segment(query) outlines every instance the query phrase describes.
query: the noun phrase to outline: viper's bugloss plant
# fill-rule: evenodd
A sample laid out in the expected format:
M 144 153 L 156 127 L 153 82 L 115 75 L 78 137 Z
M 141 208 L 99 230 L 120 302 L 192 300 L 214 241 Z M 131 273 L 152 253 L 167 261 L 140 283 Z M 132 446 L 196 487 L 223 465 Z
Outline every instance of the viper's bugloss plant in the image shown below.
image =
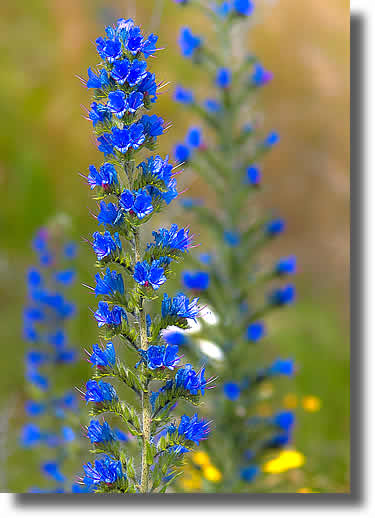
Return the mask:
M 60 388 L 64 385 L 64 376 L 77 360 L 77 350 L 68 343 L 67 323 L 75 315 L 75 305 L 66 298 L 65 292 L 75 280 L 75 270 L 71 265 L 76 253 L 76 246 L 74 242 L 64 242 L 61 233 L 61 227 L 57 222 L 38 231 L 32 242 L 33 248 L 38 257 L 38 266 L 31 267 L 27 274 L 27 301 L 23 314 L 23 338 L 30 344 L 25 357 L 25 374 L 28 398 L 25 404 L 25 411 L 30 421 L 24 425 L 21 434 L 21 444 L 24 448 L 37 450 L 34 455 L 43 460 L 40 466 L 41 472 L 49 480 L 44 488 L 30 487 L 31 492 L 63 492 L 72 490 L 72 482 L 64 471 L 64 462 L 70 462 L 76 453 L 75 413 L 78 409 L 78 398 L 72 388 L 65 382 L 65 391 Z M 30 481 L 35 474 L 30 471 Z
M 215 436 L 205 447 L 215 471 L 210 463 L 207 479 L 215 482 L 205 489 L 211 491 L 249 491 L 249 483 L 257 479 L 257 488 L 265 489 L 258 477 L 264 458 L 290 443 L 294 422 L 294 415 L 275 406 L 269 415 L 261 415 L 259 406 L 266 381 L 282 376 L 292 376 L 295 369 L 292 359 L 272 359 L 272 354 L 261 344 L 268 331 L 266 324 L 275 310 L 286 307 L 295 300 L 295 288 L 287 279 L 296 271 L 295 256 L 278 259 L 272 266 L 263 266 L 260 253 L 285 229 L 284 221 L 271 215 L 261 215 L 255 206 L 257 193 L 262 189 L 262 159 L 280 139 L 274 131 L 265 136 L 256 120 L 245 124 L 244 115 L 253 96 L 272 79 L 272 73 L 266 70 L 253 54 L 242 57 L 234 49 L 234 35 L 246 34 L 247 21 L 254 9 L 250 0 L 217 3 L 189 0 L 177 3 L 196 6 L 207 19 L 206 28 L 212 27 L 216 39 L 209 45 L 206 37 L 194 34 L 187 26 L 181 29 L 179 40 L 182 55 L 208 74 L 213 93 L 207 100 L 201 100 L 192 90 L 180 85 L 175 88 L 174 99 L 200 119 L 201 124 L 190 128 L 184 141 L 177 144 L 174 151 L 176 160 L 195 170 L 213 189 L 217 202 L 216 210 L 204 205 L 202 200 L 187 198 L 181 200 L 184 208 L 195 213 L 200 224 L 206 226 L 215 244 L 215 252 L 190 258 L 196 269 L 183 272 L 182 281 L 185 288 L 205 301 L 216 317 L 215 326 L 201 319 L 200 330 L 194 334 L 170 333 L 171 340 L 186 346 L 184 353 L 195 359 L 200 359 L 207 341 L 217 345 L 215 359 L 206 354 L 206 361 L 214 365 L 223 389 L 212 395 L 209 408 L 215 421 Z
M 95 461 L 85 464 L 83 482 L 95 492 L 142 493 L 163 492 L 178 473 L 177 468 L 182 464 L 183 455 L 209 436 L 209 423 L 195 414 L 191 417 L 183 414 L 178 421 L 172 412 L 180 398 L 196 405 L 211 380 L 205 378 L 204 368 L 197 371 L 189 364 L 183 365 L 178 343 L 166 343 L 162 333 L 171 325 L 184 329 L 189 328 L 189 319 L 196 319 L 199 311 L 197 297 L 191 300 L 181 293 L 172 298 L 164 292 L 164 286 L 172 271 L 173 263 L 183 258 L 192 246 L 193 237 L 188 228 L 179 228 L 175 225 L 152 232 L 153 238 L 146 245 L 142 235 L 147 222 L 177 197 L 175 167 L 157 154 L 141 159 L 141 151 L 155 151 L 157 137 L 165 132 L 167 125 L 159 116 L 148 114 L 156 101 L 161 83 L 157 83 L 154 74 L 149 71 L 147 59 L 155 54 L 157 37 L 153 34 L 145 38 L 132 20 L 120 19 L 114 26 L 106 28 L 106 38 L 97 38 L 96 43 L 101 62 L 95 71 L 89 68 L 86 86 L 94 90 L 94 97 L 89 114 L 104 162 L 100 167 L 90 166 L 87 181 L 101 205 L 97 223 L 105 229 L 93 233 L 92 244 L 101 273 L 95 275 L 96 285 L 92 289 L 99 300 L 94 316 L 105 343 L 94 345 L 87 355 L 93 369 L 93 376 L 87 383 L 83 396 L 90 408 L 90 413 L 94 418 L 86 429 L 93 453 L 98 455 Z M 120 418 L 129 441 L 120 441 L 118 435 L 106 419 L 96 419 L 103 415 Z M 152 309 L 160 298 L 162 307 L 153 315 Z M 120 342 L 115 346 L 114 337 Z

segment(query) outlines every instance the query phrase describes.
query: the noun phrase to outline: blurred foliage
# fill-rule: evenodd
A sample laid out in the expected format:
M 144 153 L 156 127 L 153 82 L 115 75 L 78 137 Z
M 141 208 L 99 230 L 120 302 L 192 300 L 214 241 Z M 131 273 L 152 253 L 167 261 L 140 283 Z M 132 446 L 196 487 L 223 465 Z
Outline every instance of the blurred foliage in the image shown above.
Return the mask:
M 296 443 L 307 459 L 304 468 L 288 472 L 290 477 L 300 477 L 302 486 L 326 492 L 348 491 L 349 435 L 349 51 L 349 6 L 347 0 L 286 0 L 275 2 L 263 0 L 261 12 L 253 22 L 252 43 L 267 68 L 274 72 L 274 81 L 264 92 L 256 109 L 270 128 L 275 128 L 283 136 L 280 145 L 267 159 L 264 176 L 271 188 L 264 195 L 264 205 L 279 211 L 288 222 L 288 231 L 281 242 L 283 250 L 289 249 L 299 257 L 299 305 L 280 320 L 280 334 L 275 350 L 295 355 L 300 368 L 295 384 L 296 396 L 317 395 L 322 401 L 322 409 L 315 413 L 300 412 Z M 29 486 L 15 440 L 5 441 L 3 435 L 9 418 L 16 429 L 23 423 L 23 344 L 21 336 L 21 313 L 25 295 L 24 272 L 31 260 L 30 239 L 34 231 L 56 213 L 65 212 L 71 217 L 72 237 L 82 242 L 78 263 L 78 275 L 82 283 L 91 284 L 94 272 L 92 254 L 84 240 L 96 227 L 95 220 L 87 217 L 88 208 L 93 209 L 88 190 L 78 172 L 84 172 L 89 164 L 98 160 L 83 106 L 88 106 L 88 93 L 75 76 L 85 76 L 88 64 L 94 61 L 95 48 L 93 42 L 104 25 L 121 16 L 136 16 L 138 23 L 160 33 L 160 46 L 166 48 L 155 61 L 154 67 L 160 80 L 176 82 L 177 77 L 190 87 L 197 79 L 192 66 L 180 58 L 176 43 L 178 25 L 192 22 L 191 17 L 181 14 L 171 0 L 80 0 L 20 0 L 16 2 L 2 2 L 0 6 L 0 42 L 2 57 L 0 112 L 3 124 L 0 130 L 0 184 L 3 196 L 0 211 L 0 265 L 2 364 L 6 366 L 0 380 L 0 457 L 10 452 L 10 471 L 1 474 L 3 487 L 15 491 Z M 96 327 L 87 308 L 95 304 L 92 295 L 78 283 L 72 294 L 78 303 L 79 313 L 69 333 L 83 349 L 95 341 Z M 167 88 L 159 103 L 158 112 L 174 124 L 161 143 L 161 152 L 168 152 L 175 141 L 183 136 L 188 122 L 178 106 L 171 101 L 171 88 Z M 207 196 L 201 183 L 188 173 L 183 180 L 191 195 Z M 72 385 L 78 385 L 87 377 L 89 366 L 82 360 L 72 375 Z M 283 478 L 284 491 L 287 487 L 287 475 L 270 475 Z M 194 26 L 203 33 L 205 28 L 195 19 Z M 159 27 L 159 11 L 164 5 Z

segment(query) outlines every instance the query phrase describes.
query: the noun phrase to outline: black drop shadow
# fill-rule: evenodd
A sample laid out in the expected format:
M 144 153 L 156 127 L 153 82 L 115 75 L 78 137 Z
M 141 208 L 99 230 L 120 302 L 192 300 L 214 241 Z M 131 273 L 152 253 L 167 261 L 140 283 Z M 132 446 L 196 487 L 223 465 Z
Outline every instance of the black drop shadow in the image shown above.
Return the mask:
M 293 508 L 300 507 L 359 507 L 364 504 L 363 481 L 364 408 L 363 387 L 363 306 L 362 302 L 363 288 L 363 230 L 364 226 L 363 207 L 363 122 L 364 42 L 365 20 L 362 15 L 352 15 L 350 21 L 351 69 L 350 73 L 351 89 L 351 218 L 351 392 L 351 493 L 297 494 L 253 494 L 192 494 L 112 495 L 106 494 L 14 494 L 14 507 L 53 507 L 62 505 L 68 507 L 124 507 L 131 509 L 141 507 L 168 506 L 168 509 L 179 511 L 182 505 L 194 507 L 259 507 L 280 508 L 280 505 Z

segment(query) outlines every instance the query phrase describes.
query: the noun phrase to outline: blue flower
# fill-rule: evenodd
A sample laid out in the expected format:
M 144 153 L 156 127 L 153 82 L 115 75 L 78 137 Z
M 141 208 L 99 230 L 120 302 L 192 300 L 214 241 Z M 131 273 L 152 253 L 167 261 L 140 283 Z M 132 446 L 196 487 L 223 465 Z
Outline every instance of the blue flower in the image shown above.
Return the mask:
M 197 50 L 201 47 L 203 42 L 201 38 L 193 34 L 188 27 L 183 27 L 180 34 L 179 43 L 181 50 L 182 55 L 189 58 L 193 56 Z
M 268 222 L 265 226 L 265 233 L 270 237 L 274 237 L 280 234 L 284 231 L 285 227 L 285 223 L 284 220 L 280 219 L 276 219 Z
M 214 99 L 206 99 L 204 103 L 204 108 L 205 106 L 206 110 L 212 113 L 218 113 L 222 110 L 222 106 L 220 102 Z
M 43 463 L 41 467 L 44 474 L 48 476 L 58 482 L 63 482 L 67 479 L 64 476 L 60 471 L 60 467 L 58 463 L 54 461 L 49 461 L 44 463 Z
M 275 145 L 279 142 L 280 138 L 278 133 L 274 132 L 271 132 L 266 138 L 263 143 L 264 146 L 267 147 L 271 147 Z
M 155 74 L 153 74 L 149 72 L 147 72 L 146 76 L 143 80 L 139 85 L 138 87 L 138 91 L 144 93 L 144 95 L 148 96 L 150 101 L 153 103 L 156 102 L 157 98 L 157 90 L 158 86 L 156 83 L 155 78 Z
M 110 402 L 119 400 L 115 390 L 112 385 L 101 380 L 99 382 L 91 379 L 87 381 L 86 386 L 85 398 L 86 402 L 102 403 L 106 401 Z
M 98 150 L 102 152 L 105 156 L 112 155 L 114 151 L 110 134 L 106 133 L 98 137 L 97 140 L 99 144 L 98 146 Z
M 260 468 L 256 465 L 251 465 L 242 469 L 240 474 L 242 479 L 244 481 L 249 483 L 253 481 L 258 475 L 260 471 Z
M 261 172 L 258 166 L 252 165 L 254 166 L 249 166 L 247 169 L 247 180 L 250 185 L 257 186 L 260 184 L 261 178 Z
M 100 36 L 96 41 L 96 45 L 98 53 L 102 58 L 107 60 L 109 63 L 113 63 L 115 60 L 120 58 L 122 53 L 121 42 L 117 40 L 110 40 L 112 39 L 106 40 Z
M 175 146 L 174 151 L 174 156 L 176 161 L 181 163 L 186 162 L 190 159 L 191 155 L 191 151 L 188 146 L 182 143 L 180 143 Z
M 111 271 L 108 267 L 105 274 L 102 278 L 99 273 L 95 275 L 96 283 L 95 292 L 96 296 L 100 295 L 114 295 L 116 292 L 122 295 L 124 294 L 124 284 L 123 279 L 121 274 L 115 271 Z
M 105 325 L 113 326 L 117 326 L 121 325 L 123 319 L 127 320 L 126 314 L 123 308 L 119 306 L 115 305 L 110 309 L 108 302 L 99 301 L 98 306 L 98 310 L 93 314 L 96 320 L 99 328 Z
M 44 403 L 37 401 L 30 400 L 25 402 L 25 411 L 28 415 L 32 417 L 37 416 L 42 416 L 46 409 L 46 405 Z
M 146 190 L 142 189 L 136 191 L 124 190 L 120 198 L 119 202 L 121 206 L 125 211 L 136 215 L 138 219 L 142 219 L 152 212 L 153 212 L 152 197 L 148 194 Z
M 140 163 L 137 167 L 142 169 L 142 173 L 145 175 L 150 174 L 155 177 L 155 178 L 164 182 L 167 187 L 171 179 L 173 165 L 168 163 L 168 155 L 164 160 L 161 156 L 157 155 L 154 157 L 152 156 L 147 159 L 147 162 Z
M 271 423 L 287 432 L 288 431 L 294 426 L 295 421 L 295 417 L 293 413 L 294 412 L 287 411 L 283 411 L 278 413 L 271 418 Z
M 111 442 L 117 439 L 114 433 L 111 429 L 108 423 L 104 420 L 102 425 L 98 420 L 92 419 L 87 429 L 87 436 L 91 443 L 96 443 Z
M 233 3 L 233 7 L 236 12 L 238 15 L 247 16 L 251 15 L 254 9 L 254 5 L 252 1 L 250 0 L 234 0 Z
M 251 323 L 247 328 L 246 335 L 247 340 L 251 341 L 255 343 L 257 342 L 265 336 L 265 331 L 266 333 L 265 327 L 263 322 L 259 321 Z
M 272 437 L 264 443 L 263 448 L 266 449 L 277 449 L 287 445 L 290 441 L 291 437 L 288 433 L 283 433 L 285 434 L 278 434 Z
M 276 274 L 280 276 L 291 274 L 294 274 L 296 270 L 296 257 L 294 256 L 289 256 L 291 257 L 286 257 L 279 260 L 276 264 L 274 269 Z
M 117 118 L 121 119 L 124 115 L 127 109 L 128 104 L 127 102 L 127 98 L 124 92 L 120 90 L 116 90 L 118 91 L 109 92 L 107 106 L 110 111 L 111 112 L 116 115 Z
M 144 133 L 149 137 L 156 140 L 156 137 L 162 135 L 164 131 L 164 122 L 162 118 L 154 114 L 150 116 L 146 114 L 141 117 L 140 122 L 144 129 Z
M 208 272 L 200 271 L 185 271 L 182 275 L 182 283 L 186 288 L 191 290 L 200 291 L 208 289 L 210 282 L 210 276 Z
M 177 102 L 187 105 L 192 104 L 194 101 L 194 96 L 193 91 L 185 88 L 180 85 L 177 85 L 174 94 L 174 100 Z
M 100 75 L 96 75 L 89 67 L 88 72 L 88 79 L 86 83 L 87 88 L 95 88 L 100 89 L 107 86 L 109 82 L 107 71 L 104 69 L 101 70 Z
M 111 119 L 111 113 L 106 106 L 104 106 L 95 102 L 93 102 L 90 107 L 89 117 L 92 122 L 94 127 L 100 122 L 105 122 Z
M 171 345 L 175 345 L 180 346 L 185 345 L 187 341 L 187 338 L 185 334 L 181 332 L 177 331 L 168 331 L 170 332 L 165 332 L 163 336 L 167 343 Z
M 183 318 L 196 320 L 199 310 L 197 303 L 199 299 L 195 298 L 191 300 L 182 293 L 178 293 L 175 297 L 171 298 L 165 293 L 162 302 L 162 307 L 161 309 L 163 318 L 170 316 L 179 318 Z
M 136 263 L 134 270 L 134 278 L 137 283 L 146 287 L 150 286 L 155 290 L 159 289 L 161 285 L 165 283 L 167 279 L 166 278 L 164 272 L 164 268 L 161 267 L 159 261 L 155 260 L 150 264 L 146 261 Z
M 202 395 L 204 395 L 205 389 L 209 381 L 204 378 L 205 370 L 204 368 L 197 372 L 193 368 L 191 364 L 186 364 L 184 367 L 178 370 L 175 376 L 175 382 L 177 388 L 182 387 L 193 395 L 197 395 L 200 391 Z
M 251 75 L 251 79 L 252 83 L 256 86 L 262 86 L 266 84 L 270 81 L 271 81 L 273 77 L 272 73 L 264 69 L 262 65 L 260 64 L 255 64 L 253 74 Z
M 105 189 L 112 185 L 118 185 L 117 173 L 113 165 L 109 163 L 105 163 L 101 166 L 99 171 L 92 165 L 88 167 L 90 172 L 87 179 L 91 189 L 93 189 L 97 186 L 102 187 Z
M 127 111 L 130 113 L 134 113 L 140 108 L 144 105 L 143 100 L 143 94 L 139 92 L 132 92 L 129 96 L 127 100 Z
M 275 360 L 275 362 L 268 368 L 268 372 L 270 376 L 279 375 L 292 376 L 294 373 L 294 360 L 290 359 L 286 359 L 284 360 L 279 358 Z
M 84 481 L 86 484 L 93 485 L 97 485 L 103 483 L 107 485 L 116 483 L 117 481 L 126 477 L 122 470 L 122 466 L 121 461 L 118 461 L 107 455 L 105 455 L 102 459 L 96 460 L 94 464 L 92 464 L 89 462 L 83 466 L 86 475 Z
M 63 426 L 61 430 L 62 436 L 64 441 L 69 442 L 70 442 L 74 441 L 76 437 L 74 432 L 72 428 L 68 426 Z
M 61 283 L 59 284 L 67 285 L 71 284 L 74 280 L 77 273 L 73 270 L 63 270 L 65 271 L 60 271 L 56 272 L 54 277 L 55 277 L 56 282 Z
M 241 237 L 239 232 L 234 230 L 226 230 L 224 233 L 224 241 L 231 247 L 235 247 L 239 245 L 241 240 Z
M 132 87 L 142 82 L 147 76 L 147 70 L 146 72 L 147 64 L 145 61 L 139 61 L 136 59 L 131 63 L 126 59 L 122 60 L 117 60 L 114 64 L 111 74 L 112 78 L 119 84 L 122 85 L 126 82 Z
M 290 304 L 295 300 L 295 288 L 293 284 L 289 284 L 285 286 L 274 290 L 269 296 L 269 301 L 271 305 L 278 306 L 282 306 Z
M 232 73 L 230 69 L 226 68 L 219 68 L 216 74 L 216 85 L 220 88 L 224 89 L 229 87 L 231 85 L 232 79 Z
M 111 141 L 115 149 L 117 149 L 120 153 L 125 154 L 130 148 L 137 149 L 142 145 L 145 139 L 144 128 L 142 124 L 138 123 L 135 123 L 130 126 L 120 129 L 116 127 L 112 127 Z
M 40 443 L 43 437 L 39 426 L 32 423 L 27 423 L 23 428 L 21 434 L 21 440 L 22 446 L 26 448 L 30 448 L 35 446 Z
M 121 242 L 119 236 L 117 232 L 112 236 L 109 231 L 105 231 L 104 234 L 98 232 L 94 232 L 93 237 L 93 248 L 98 260 L 101 260 L 115 252 L 122 249 Z
M 107 342 L 105 350 L 101 348 L 96 344 L 93 345 L 93 351 L 89 358 L 90 363 L 98 367 L 113 367 L 116 362 L 116 356 L 114 347 L 112 342 Z
M 238 399 L 241 393 L 241 391 L 240 387 L 237 383 L 233 382 L 226 382 L 223 387 L 224 393 L 227 398 L 232 401 L 234 401 Z
M 111 202 L 107 204 L 103 201 L 101 201 L 100 206 L 100 212 L 97 217 L 99 225 L 112 225 L 114 226 L 120 224 L 122 221 L 123 216 L 121 211 L 116 205 Z
M 172 224 L 170 230 L 164 229 L 166 228 L 161 228 L 157 231 L 152 232 L 154 239 L 154 243 L 148 244 L 147 248 L 157 247 L 166 248 L 178 249 L 182 252 L 187 252 L 192 244 L 193 237 L 190 233 L 189 228 L 181 228 L 180 230 L 176 224 Z
M 207 438 L 210 433 L 209 422 L 204 419 L 199 419 L 197 414 L 194 414 L 191 418 L 186 415 L 181 416 L 180 423 L 178 427 L 178 434 L 188 440 L 193 442 L 198 446 L 199 442 Z
M 149 369 L 166 368 L 173 370 L 175 366 L 179 363 L 180 359 L 177 355 L 178 351 L 178 345 L 166 345 L 156 346 L 152 345 L 146 350 L 141 350 L 139 351 L 142 357 L 141 361 L 144 361 Z M 140 362 L 135 366 L 137 367 Z
M 190 128 L 186 138 L 186 141 L 187 145 L 193 148 L 200 148 L 202 144 L 202 132 L 201 128 L 195 127 L 191 127 L 193 128 Z

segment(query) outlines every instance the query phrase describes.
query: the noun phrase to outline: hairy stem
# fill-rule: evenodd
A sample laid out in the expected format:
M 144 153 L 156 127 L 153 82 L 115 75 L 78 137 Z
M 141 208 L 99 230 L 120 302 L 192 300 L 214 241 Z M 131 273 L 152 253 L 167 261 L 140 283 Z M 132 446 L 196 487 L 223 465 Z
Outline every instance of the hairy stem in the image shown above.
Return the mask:
M 145 493 L 149 492 L 149 466 L 147 462 L 147 445 L 149 444 L 151 436 L 151 406 L 149 398 L 147 382 L 147 384 L 141 394 L 142 418 L 142 454 L 141 477 L 141 493 Z M 138 312 L 140 336 L 140 345 L 142 350 L 147 350 L 148 346 L 146 316 L 144 308 L 144 301 L 141 299 Z M 137 263 L 140 259 L 140 233 L 139 229 L 135 229 L 135 259 Z

